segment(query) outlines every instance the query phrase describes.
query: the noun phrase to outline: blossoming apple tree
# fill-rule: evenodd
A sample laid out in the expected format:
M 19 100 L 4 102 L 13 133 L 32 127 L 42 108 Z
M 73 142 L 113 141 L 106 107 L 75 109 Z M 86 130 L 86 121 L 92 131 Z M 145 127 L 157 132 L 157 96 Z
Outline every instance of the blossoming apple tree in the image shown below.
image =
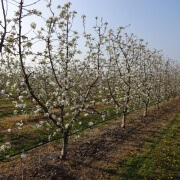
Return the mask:
M 68 150 L 68 143 L 70 134 L 80 120 L 83 115 L 85 118 L 91 114 L 98 113 L 105 120 L 106 109 L 97 109 L 95 105 L 99 104 L 103 107 L 113 107 L 118 112 L 122 112 L 123 117 L 121 127 L 125 129 L 127 115 L 129 112 L 138 108 L 145 108 L 144 116 L 147 116 L 148 108 L 149 104 L 155 104 L 159 107 L 160 102 L 179 95 L 180 91 L 180 69 L 178 65 L 173 65 L 163 57 L 163 55 L 157 50 L 149 50 L 147 44 L 144 45 L 143 40 L 138 38 L 132 34 L 123 34 L 124 27 L 119 27 L 116 31 L 109 29 L 106 22 L 96 17 L 96 22 L 94 27 L 95 33 L 88 33 L 86 27 L 86 15 L 82 16 L 82 31 L 81 33 L 74 30 L 74 23 L 77 12 L 71 10 L 71 3 L 67 3 L 54 9 L 52 0 L 46 0 L 47 11 L 46 15 L 32 7 L 41 1 L 37 0 L 29 4 L 23 0 L 15 1 L 11 1 L 16 9 L 15 15 L 8 20 L 5 6 L 8 6 L 9 1 L 1 0 L 2 22 L 0 18 L 0 32 L 1 36 L 0 47 L 1 58 L 0 65 L 0 96 L 16 99 L 13 102 L 17 109 L 26 109 L 26 105 L 25 100 L 30 99 L 33 101 L 33 113 L 42 113 L 45 118 L 49 121 L 49 125 L 53 124 L 55 128 L 54 132 L 60 132 L 63 136 L 63 146 L 61 154 L 62 159 L 66 159 Z M 24 22 L 30 22 L 28 30 L 24 26 Z M 84 42 L 83 49 L 80 50 L 80 43 Z M 39 19 L 38 23 L 35 21 L 31 22 L 32 19 Z M 19 123 L 20 130 L 23 124 Z M 90 121 L 89 125 L 94 124 Z M 40 125 L 43 124 L 41 120 Z

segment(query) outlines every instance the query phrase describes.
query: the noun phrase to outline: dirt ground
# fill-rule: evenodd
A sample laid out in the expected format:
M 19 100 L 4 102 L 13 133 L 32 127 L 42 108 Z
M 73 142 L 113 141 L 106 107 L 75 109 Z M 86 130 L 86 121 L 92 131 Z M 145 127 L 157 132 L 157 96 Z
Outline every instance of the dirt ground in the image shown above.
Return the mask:
M 129 114 L 127 121 L 127 126 L 124 130 L 120 128 L 120 119 L 117 120 L 97 128 L 90 130 L 85 133 L 83 133 L 79 139 L 70 138 L 69 153 L 67 161 L 62 161 L 59 157 L 62 145 L 61 142 L 54 142 L 36 149 L 28 153 L 27 158 L 23 166 L 19 157 L 10 162 L 0 162 L 0 180 L 17 180 L 22 179 L 22 173 L 24 179 L 32 179 L 37 180 L 41 179 L 46 180 L 52 179 L 53 180 L 65 179 L 69 180 L 74 179 L 83 180 L 94 179 L 92 180 L 111 179 L 111 175 L 117 175 L 118 171 L 113 164 L 117 163 L 121 167 L 127 159 L 129 155 L 141 152 L 142 147 L 145 142 L 147 137 L 156 137 L 160 136 L 160 129 L 164 126 L 168 126 L 171 122 L 176 113 L 180 112 L 180 101 L 178 97 L 177 99 L 161 104 L 161 108 L 158 112 L 155 107 L 150 107 L 149 115 L 144 119 L 142 116 L 142 110 Z

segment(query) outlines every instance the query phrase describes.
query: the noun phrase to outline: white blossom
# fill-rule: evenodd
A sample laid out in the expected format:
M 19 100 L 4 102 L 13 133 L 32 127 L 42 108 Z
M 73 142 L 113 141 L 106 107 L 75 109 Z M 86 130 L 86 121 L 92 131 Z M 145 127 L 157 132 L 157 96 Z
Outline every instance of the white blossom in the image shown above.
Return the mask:
M 10 149 L 11 147 L 11 143 L 10 142 L 6 142 L 5 145 L 7 149 Z
M 5 90 L 1 90 L 1 94 L 4 95 L 5 94 Z
M 3 152 L 1 151 L 5 152 L 5 145 L 1 145 L 0 148 L 0 152 Z
M 102 115 L 103 122 L 105 120 L 106 116 L 107 115 Z
M 94 123 L 93 122 L 89 122 L 88 124 L 89 126 L 93 126 Z
M 26 160 L 27 156 L 25 153 L 22 153 L 20 157 L 21 157 L 22 160 Z
M 85 113 L 84 116 L 86 117 L 90 114 L 87 113 Z
M 31 25 L 30 25 L 32 29 L 35 29 L 36 27 L 36 23 L 32 22 Z
M 18 98 L 21 102 L 23 100 L 23 96 L 19 96 Z
M 7 128 L 7 132 L 11 133 L 10 132 L 12 131 L 10 127 L 8 130 Z

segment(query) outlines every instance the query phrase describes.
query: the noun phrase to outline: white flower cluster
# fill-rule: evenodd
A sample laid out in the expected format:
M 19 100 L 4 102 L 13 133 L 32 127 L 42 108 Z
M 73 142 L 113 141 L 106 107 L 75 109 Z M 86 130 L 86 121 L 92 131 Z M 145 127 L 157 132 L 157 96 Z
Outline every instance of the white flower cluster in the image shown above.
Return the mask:
M 103 122 L 105 120 L 106 116 L 107 115 L 102 115 Z
M 5 94 L 5 90 L 1 90 L 0 94 L 3 95 Z
M 20 157 L 21 157 L 21 160 L 25 161 L 27 157 L 28 156 L 24 153 L 22 153 Z
M 32 22 L 30 25 L 32 29 L 36 29 L 36 23 Z
M 6 132 L 11 133 L 12 129 L 10 128 L 6 130 L 8 131 Z
M 23 123 L 21 119 L 21 122 L 16 123 L 16 125 L 18 129 L 22 129 Z
M 23 101 L 23 96 L 20 96 L 18 97 L 19 101 Z
M 6 149 L 10 149 L 11 147 L 11 143 L 10 142 L 6 142 L 6 143 L 0 146 L 0 152 L 5 152 Z
M 94 123 L 93 122 L 89 122 L 88 124 L 90 127 L 94 125 Z

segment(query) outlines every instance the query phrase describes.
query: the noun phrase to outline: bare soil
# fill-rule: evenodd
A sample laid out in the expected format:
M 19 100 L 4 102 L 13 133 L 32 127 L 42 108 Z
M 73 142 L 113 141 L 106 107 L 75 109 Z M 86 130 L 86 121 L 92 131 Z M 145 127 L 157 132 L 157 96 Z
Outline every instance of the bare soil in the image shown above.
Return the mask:
M 41 179 L 46 180 L 50 179 L 55 180 L 65 179 L 69 180 L 74 179 L 83 180 L 94 179 L 92 180 L 109 179 L 114 175 L 118 175 L 116 165 L 123 167 L 124 163 L 128 158 L 131 155 L 141 151 L 143 145 L 148 137 L 156 138 L 156 137 L 160 136 L 160 129 L 165 126 L 168 126 L 172 121 L 175 115 L 180 112 L 180 100 L 178 98 L 162 104 L 160 110 L 158 110 L 154 107 L 150 107 L 149 113 L 146 118 L 142 118 L 143 110 L 142 110 L 129 114 L 127 122 L 127 126 L 124 130 L 120 128 L 120 119 L 106 124 L 100 127 L 84 132 L 77 141 L 74 137 L 70 138 L 68 159 L 66 161 L 62 161 L 59 157 L 62 145 L 61 142 L 54 142 L 29 152 L 26 161 L 22 164 L 19 157 L 9 162 L 0 162 L 0 180 L 17 180 L 22 179 L 22 173 L 24 179 L 32 179 L 37 180 Z

